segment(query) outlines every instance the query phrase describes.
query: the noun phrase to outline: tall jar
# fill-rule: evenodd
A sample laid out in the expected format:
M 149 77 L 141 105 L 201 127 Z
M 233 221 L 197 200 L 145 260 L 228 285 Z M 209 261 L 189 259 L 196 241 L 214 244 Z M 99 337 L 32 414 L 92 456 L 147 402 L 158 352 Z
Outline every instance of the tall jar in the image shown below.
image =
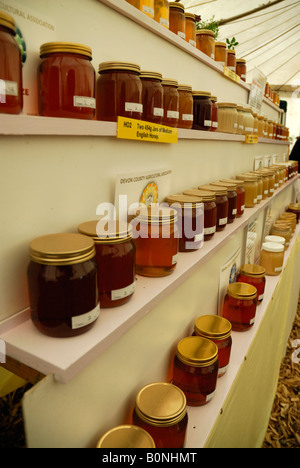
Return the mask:
M 237 195 L 237 208 L 236 217 L 240 217 L 244 214 L 245 206 L 245 197 L 244 180 L 238 179 L 221 179 L 221 182 L 223 182 L 231 184 L 235 186 L 235 188 Z
M 263 191 L 264 193 L 263 184 L 263 179 L 262 174 L 258 171 L 251 171 L 250 174 L 254 174 L 256 176 L 257 180 L 258 187 L 257 200 L 257 204 L 261 203 L 261 202 L 263 198 Z
M 168 126 L 176 128 L 178 127 L 179 117 L 179 100 L 178 83 L 176 80 L 168 79 L 163 79 L 162 84 L 164 92 L 164 116 L 162 124 Z
M 260 263 L 265 269 L 266 275 L 275 276 L 280 274 L 282 270 L 284 257 L 284 245 L 278 243 L 268 242 L 263 242 L 262 246 L 260 258 Z
M 289 247 L 292 234 L 292 229 L 290 225 L 286 224 L 274 223 L 271 229 L 270 234 L 270 235 L 278 237 L 281 237 L 285 239 L 285 245 L 284 243 L 285 251 Z
M 169 208 L 154 205 L 150 206 L 142 206 L 139 210 L 139 214 L 131 222 L 133 229 L 133 237 L 136 250 L 136 272 L 142 276 L 155 277 L 160 277 L 168 275 L 172 273 L 176 267 L 178 259 L 178 252 L 179 244 L 177 222 L 177 214 L 175 210 Z
M 264 138 L 268 138 L 268 121 L 267 117 L 264 116 L 263 120 L 264 122 L 264 128 L 263 132 L 264 134 Z
M 185 40 L 186 36 L 186 28 L 185 9 L 184 5 L 178 2 L 169 2 L 169 27 L 170 31 L 171 31 L 180 37 Z
M 243 135 L 244 133 L 244 117 L 243 106 L 238 105 L 237 108 L 238 115 L 237 122 L 237 134 Z
M 226 226 L 228 222 L 228 204 L 227 188 L 223 187 L 212 186 L 208 184 L 209 185 L 203 185 L 198 187 L 198 189 L 211 192 L 215 195 L 216 201 L 215 199 L 217 209 L 216 231 L 223 231 Z
M 235 134 L 237 133 L 238 125 L 238 116 L 237 105 L 234 103 L 227 103 L 223 102 L 218 104 L 218 132 L 230 133 Z
M 187 400 L 187 405 L 192 406 L 201 406 L 210 402 L 214 396 L 217 382 L 219 365 L 218 360 L 218 348 L 216 344 L 206 338 L 198 336 L 191 336 L 182 339 L 177 345 L 173 368 L 173 383 L 183 391 Z
M 40 55 L 41 61 L 38 68 L 39 114 L 43 116 L 53 117 L 76 118 L 90 120 L 94 118 L 96 105 L 95 94 L 95 72 L 91 63 L 92 57 L 92 51 L 88 46 L 67 42 L 51 42 L 42 45 L 40 48 Z
M 262 182 L 263 186 L 262 193 L 262 198 L 263 200 L 267 198 L 269 193 L 269 177 L 267 173 L 260 171 L 255 171 L 258 173 L 262 176 Z
M 133 411 L 132 418 L 133 424 L 146 430 L 152 437 L 155 443 L 156 449 L 167 448 L 184 448 L 188 419 L 187 410 L 186 406 L 187 402 L 184 392 L 174 384 L 162 382 L 156 382 L 144 386 L 138 393 L 135 400 L 135 407 Z
M 140 0 L 140 10 L 145 14 L 151 18 L 154 18 L 154 0 Z
M 245 198 L 245 207 L 247 208 L 251 208 L 255 206 L 256 206 L 257 202 L 258 188 L 257 177 L 254 175 L 250 175 L 243 174 L 235 176 L 237 179 L 244 180 Z
M 245 331 L 249 329 L 254 325 L 256 313 L 257 301 L 257 288 L 250 284 L 241 282 L 236 282 L 228 285 L 226 294 L 224 300 L 223 308 L 220 315 L 230 321 L 232 325 L 232 329 L 235 331 Z
M 193 125 L 193 102 L 192 87 L 188 85 L 180 84 L 178 85 L 179 101 L 179 118 L 178 127 L 180 128 L 191 129 Z
M 244 108 L 244 135 L 251 134 L 253 134 L 254 126 L 254 119 L 251 108 L 245 107 Z
M 136 119 L 142 119 L 143 112 L 142 95 L 142 83 L 140 77 L 140 66 L 135 64 L 124 62 L 104 62 L 99 64 L 99 76 L 97 82 L 97 107 L 96 112 L 97 120 L 106 121 L 117 122 L 118 116 Z
M 216 231 L 217 219 L 217 208 L 216 203 L 215 194 L 211 192 L 194 189 L 184 191 L 184 195 L 195 196 L 200 198 L 204 205 L 204 240 L 207 241 L 211 239 L 214 235 Z
M 22 60 L 20 48 L 15 38 L 16 32 L 16 28 L 14 19 L 6 13 L 0 12 L 0 84 L 0 113 L 13 114 L 20 114 L 23 107 L 23 91 L 22 68 Z
M 80 234 L 63 233 L 46 235 L 35 239 L 30 243 L 30 262 L 28 266 L 27 273 L 31 320 L 39 331 L 46 335 L 54 337 L 70 337 L 87 332 L 95 323 L 98 318 L 100 310 L 97 283 L 97 267 L 95 261 L 95 247 L 92 239 Z
M 300 220 L 300 203 L 290 203 L 286 211 L 289 212 L 296 214 L 297 220 L 297 224 Z
M 262 172 L 262 174 L 266 174 L 268 177 L 269 182 L 268 197 L 272 197 L 274 193 L 275 185 L 275 176 L 274 172 L 271 171 L 267 169 L 262 169 L 258 172 Z
M 245 264 L 241 266 L 240 271 L 237 278 L 237 282 L 247 283 L 253 285 L 257 290 L 257 303 L 261 303 L 264 297 L 265 287 L 266 282 L 265 273 L 265 269 L 261 265 L 253 264 Z
M 236 74 L 240 77 L 242 81 L 246 82 L 246 76 L 247 72 L 246 65 L 246 60 L 244 59 L 238 58 L 240 59 L 236 59 Z
M 133 6 L 138 9 L 140 9 L 141 1 L 142 0 L 126 0 L 127 2 Z
M 101 436 L 96 446 L 97 449 L 142 449 L 156 449 L 155 444 L 153 439 L 149 433 L 140 427 L 127 424 L 129 425 L 123 425 L 117 426 L 111 429 Z
M 231 323 L 223 317 L 216 315 L 204 315 L 197 318 L 194 325 L 194 334 L 197 336 L 201 336 L 208 339 L 212 341 L 217 345 L 218 349 L 218 358 L 219 364 L 218 377 L 223 376 L 226 372 L 229 366 L 232 343 L 231 331 L 232 329 Z
M 179 240 L 179 252 L 187 252 L 197 250 L 203 246 L 204 236 L 204 206 L 200 197 L 190 196 L 180 194 L 178 195 L 171 195 L 167 197 L 167 202 L 172 209 L 176 210 L 178 222 Z
M 154 5 L 154 17 L 155 21 L 156 21 L 167 29 L 169 29 L 169 4 L 168 0 L 155 0 Z
M 198 49 L 209 57 L 214 60 L 215 58 L 215 45 L 214 32 L 211 30 L 205 29 L 201 29 L 196 31 L 196 44 Z
M 210 99 L 211 93 L 204 91 L 192 91 L 193 99 L 193 129 L 198 130 L 210 131 L 211 127 L 212 115 L 212 103 Z
M 212 114 L 211 127 L 210 131 L 217 131 L 218 127 L 218 110 L 217 97 L 215 96 L 211 96 L 210 98 L 212 105 Z
M 254 121 L 253 134 L 256 136 L 258 136 L 258 117 L 257 113 L 253 112 Z
M 219 63 L 220 65 L 225 66 L 226 66 L 227 58 L 227 54 L 226 43 L 217 41 L 216 43 L 215 41 L 215 61 Z
M 185 13 L 186 25 L 186 36 L 185 38 L 188 43 L 194 47 L 196 47 L 196 17 L 194 14 L 190 13 Z
M 157 124 L 162 124 L 163 120 L 164 112 L 163 104 L 164 100 L 164 93 L 162 85 L 162 76 L 160 73 L 149 71 L 141 71 L 140 77 L 142 84 L 142 93 L 143 115 L 143 120 Z
M 95 245 L 96 253 L 95 260 L 97 264 L 98 274 L 98 286 L 100 305 L 101 308 L 107 308 L 119 306 L 129 301 L 135 290 L 135 248 L 132 238 L 132 231 L 128 224 L 113 220 L 108 221 L 90 221 L 82 223 L 78 227 L 78 232 L 93 239 Z
M 215 182 L 212 182 L 211 185 L 214 186 L 219 186 L 227 189 L 228 205 L 228 222 L 229 224 L 233 223 L 237 215 L 237 193 L 236 189 L 238 184 L 219 181 Z
M 226 64 L 227 68 L 228 68 L 235 73 L 236 73 L 236 51 L 232 49 L 227 49 L 227 59 Z
M 263 138 L 264 136 L 264 117 L 260 115 L 257 116 L 258 122 L 258 137 Z

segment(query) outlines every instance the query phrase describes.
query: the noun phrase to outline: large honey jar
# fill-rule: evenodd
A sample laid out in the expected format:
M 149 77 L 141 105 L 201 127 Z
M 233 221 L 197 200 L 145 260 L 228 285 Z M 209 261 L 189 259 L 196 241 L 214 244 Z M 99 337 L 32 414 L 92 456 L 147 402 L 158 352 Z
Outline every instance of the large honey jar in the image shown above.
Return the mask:
M 164 93 L 164 115 L 162 124 L 168 126 L 176 128 L 178 127 L 179 119 L 179 101 L 178 82 L 175 80 L 166 78 L 162 80 L 162 84 Z
M 111 429 L 104 434 L 102 436 L 99 440 L 96 447 L 98 449 L 106 449 L 110 448 L 117 449 L 123 448 L 128 449 L 155 449 L 155 444 L 153 439 L 149 433 L 140 427 L 127 424 L 129 425 L 125 425 L 117 426 Z
M 164 99 L 164 92 L 162 84 L 162 76 L 160 73 L 151 71 L 141 71 L 140 77 L 142 84 L 142 92 L 143 114 L 143 120 L 149 122 L 158 124 L 162 124 L 163 121 L 164 111 L 163 103 Z

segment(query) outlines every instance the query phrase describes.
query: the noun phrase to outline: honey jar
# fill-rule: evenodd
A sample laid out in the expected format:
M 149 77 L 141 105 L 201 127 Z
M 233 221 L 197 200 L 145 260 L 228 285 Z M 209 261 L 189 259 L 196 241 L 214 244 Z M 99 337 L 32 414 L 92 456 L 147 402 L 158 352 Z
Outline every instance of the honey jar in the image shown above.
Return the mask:
M 99 76 L 97 82 L 97 111 L 96 109 L 97 120 L 106 121 L 117 122 L 118 116 L 136 119 L 142 119 L 143 114 L 142 93 L 142 83 L 140 77 L 140 66 L 135 64 L 124 62 L 103 62 L 99 64 Z
M 222 66 L 226 66 L 227 58 L 227 54 L 226 43 L 224 42 L 216 41 L 215 44 L 215 61 L 220 63 Z
M 249 329 L 253 326 L 255 320 L 257 303 L 257 289 L 253 285 L 241 282 L 235 282 L 228 285 L 226 294 L 224 300 L 223 308 L 220 315 L 230 321 L 232 325 L 232 329 L 235 331 L 245 331 Z
M 244 184 L 245 184 L 244 180 L 234 179 L 221 179 L 221 182 L 223 182 L 231 184 L 235 186 L 235 190 L 237 195 L 237 205 L 236 218 L 240 217 L 244 214 L 245 206 L 245 193 Z
M 237 108 L 238 115 L 237 118 L 237 134 L 241 134 L 240 135 L 244 134 L 244 117 L 243 106 L 238 105 Z
M 236 59 L 236 74 L 240 77 L 242 81 L 246 82 L 246 72 L 247 74 L 246 67 L 246 60 L 244 59 L 238 58 L 240 59 Z
M 258 137 L 264 138 L 262 137 L 266 136 L 264 134 L 264 117 L 260 115 L 257 116 L 258 122 Z
M 178 127 L 179 119 L 179 100 L 178 83 L 176 80 L 168 79 L 163 79 L 162 84 L 164 92 L 164 110 L 163 125 L 164 125 L 176 128 Z
M 155 444 L 153 439 L 149 433 L 143 429 L 137 426 L 131 425 L 122 425 L 113 428 L 106 432 L 100 439 L 97 444 L 96 449 L 104 449 L 111 448 L 118 449 L 120 448 L 133 449 L 131 448 L 138 449 L 144 448 L 149 449 L 155 449 Z
M 188 43 L 194 47 L 196 47 L 196 17 L 194 14 L 190 13 L 185 13 L 186 25 L 186 36 L 185 38 Z
M 186 37 L 186 28 L 185 9 L 184 5 L 178 2 L 169 2 L 169 27 L 170 31 L 171 31 L 183 39 L 187 38 Z
M 198 49 L 209 57 L 214 60 L 215 58 L 215 45 L 214 32 L 211 30 L 205 29 L 201 29 L 196 31 L 196 45 Z
M 198 130 L 210 131 L 212 124 L 212 102 L 210 99 L 211 93 L 204 91 L 192 91 L 193 99 L 193 129 Z
M 133 235 L 134 242 L 136 249 L 136 272 L 142 276 L 159 277 L 171 274 L 177 265 L 179 246 L 179 235 L 177 225 L 177 215 L 176 211 L 167 207 L 162 207 L 155 204 L 150 206 L 141 206 L 138 216 L 131 221 L 134 230 Z
M 228 208 L 229 202 L 228 204 L 227 188 L 225 187 L 208 185 L 198 186 L 199 190 L 209 191 L 215 195 L 215 201 L 217 208 L 217 212 L 216 231 L 223 231 L 226 226 L 228 222 Z
M 154 18 L 159 24 L 163 26 L 167 29 L 169 29 L 169 4 L 168 0 L 155 0 L 154 5 Z
M 27 271 L 30 308 L 31 319 L 36 328 L 44 334 L 54 337 L 69 337 L 81 334 L 87 331 L 95 324 L 100 312 L 97 282 L 97 269 L 95 261 L 95 247 L 92 239 L 81 234 L 63 233 L 61 234 L 52 234 L 39 237 L 32 241 L 29 248 L 30 260 Z
M 126 0 L 127 2 L 133 6 L 138 9 L 140 9 L 141 0 Z
M 243 107 L 244 117 L 244 135 L 251 134 L 253 134 L 254 128 L 254 119 L 251 108 L 247 107 Z
M 173 366 L 173 383 L 183 391 L 186 397 L 187 405 L 192 406 L 201 406 L 207 404 L 214 396 L 217 382 L 219 365 L 218 358 L 218 348 L 216 344 L 206 338 L 198 336 L 191 336 L 182 339 L 177 345 Z
M 235 103 L 231 103 L 219 102 L 218 105 L 218 131 L 220 132 L 236 134 L 238 130 L 238 115 L 237 106 Z
M 0 113 L 14 114 L 18 114 L 22 111 L 23 105 L 23 90 L 22 67 L 22 60 L 20 48 L 15 38 L 16 34 L 16 27 L 14 19 L 9 15 L 0 11 L 0 84 Z
M 193 196 L 200 197 L 200 198 L 204 205 L 204 240 L 207 241 L 211 239 L 214 235 L 216 231 L 217 217 L 217 210 L 215 194 L 212 192 L 204 191 L 196 189 L 192 189 L 184 191 L 184 195 Z
M 217 97 L 215 96 L 210 96 L 210 98 L 212 105 L 212 114 L 211 123 L 211 127 L 210 131 L 217 131 L 218 125 L 218 110 Z
M 160 73 L 149 71 L 141 71 L 140 77 L 142 84 L 142 93 L 143 115 L 143 120 L 149 122 L 157 124 L 162 124 L 164 113 L 163 103 L 164 97 L 164 93 L 162 85 L 162 76 Z
M 291 203 L 288 205 L 287 212 L 288 212 L 296 214 L 297 222 L 298 223 L 300 219 L 300 203 Z
M 236 51 L 232 49 L 227 49 L 227 59 L 226 64 L 227 68 L 228 68 L 235 73 L 236 73 Z
M 79 44 L 67 42 L 51 42 L 43 44 L 40 48 L 40 56 L 41 60 L 38 70 L 39 110 L 39 114 L 43 116 L 55 117 L 88 119 L 90 120 L 94 118 L 96 105 L 95 94 L 95 72 L 91 63 L 92 57 L 92 52 L 90 47 Z
M 194 334 L 197 336 L 201 336 L 208 339 L 212 341 L 217 345 L 218 349 L 218 358 L 219 364 L 218 377 L 223 376 L 226 372 L 229 366 L 232 343 L 231 331 L 232 329 L 231 323 L 223 317 L 216 315 L 204 315 L 197 318 L 194 325 Z
M 280 215 L 279 220 L 282 220 L 287 221 L 291 223 L 292 230 L 293 234 L 296 228 L 297 222 L 297 217 L 296 213 L 285 211 Z
M 192 87 L 188 85 L 180 84 L 178 85 L 179 101 L 179 118 L 178 127 L 180 128 L 191 129 L 193 125 L 193 102 Z
M 184 448 L 188 419 L 186 404 L 186 398 L 183 391 L 172 383 L 156 382 L 144 386 L 138 393 L 136 397 L 132 418 L 133 424 L 146 430 L 153 438 L 156 448 Z
M 265 269 L 266 275 L 275 276 L 280 274 L 282 270 L 284 257 L 284 245 L 278 243 L 268 242 L 263 242 L 262 246 L 260 258 L 260 263 Z
M 237 187 L 238 183 L 235 184 L 234 182 L 231 183 L 222 181 L 218 181 L 216 182 L 212 182 L 211 185 L 213 186 L 217 186 L 222 187 L 227 189 L 228 205 L 228 222 L 229 224 L 233 223 L 237 215 Z
M 112 220 L 110 221 L 90 221 L 83 223 L 78 226 L 79 233 L 91 237 L 95 244 L 96 253 L 95 260 L 97 264 L 98 274 L 98 285 L 100 304 L 100 308 L 114 307 L 119 306 L 127 302 L 132 296 L 135 290 L 135 247 L 132 238 L 132 228 L 126 223 Z
M 254 207 L 257 203 L 258 187 L 257 178 L 255 175 L 241 174 L 242 175 L 237 175 L 236 178 L 244 181 L 245 199 L 245 206 L 246 208 L 250 208 Z
M 145 14 L 151 18 L 154 18 L 154 0 L 140 0 L 140 10 Z
M 276 223 L 274 223 L 270 231 L 271 236 L 277 238 L 278 236 L 281 240 L 283 238 L 285 242 L 283 243 L 284 245 L 286 251 L 288 247 L 289 247 L 292 234 L 292 229 L 290 224 Z M 267 243 L 271 240 L 266 240 Z M 282 243 L 282 242 L 279 241 L 279 243 Z
M 253 285 L 257 290 L 257 303 L 261 303 L 264 297 L 265 286 L 266 282 L 265 275 L 265 269 L 261 265 L 253 264 L 245 264 L 241 266 L 239 273 L 237 277 L 237 282 L 247 283 Z

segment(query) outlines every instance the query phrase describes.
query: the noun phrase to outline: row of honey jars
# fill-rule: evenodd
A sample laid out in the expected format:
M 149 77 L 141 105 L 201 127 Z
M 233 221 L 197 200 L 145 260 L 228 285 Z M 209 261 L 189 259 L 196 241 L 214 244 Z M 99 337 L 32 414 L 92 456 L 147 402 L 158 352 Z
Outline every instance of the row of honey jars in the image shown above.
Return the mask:
M 267 82 L 265 86 L 265 89 L 264 96 L 272 102 L 277 106 L 279 107 L 280 105 L 280 98 L 278 93 L 272 89 L 268 82 Z

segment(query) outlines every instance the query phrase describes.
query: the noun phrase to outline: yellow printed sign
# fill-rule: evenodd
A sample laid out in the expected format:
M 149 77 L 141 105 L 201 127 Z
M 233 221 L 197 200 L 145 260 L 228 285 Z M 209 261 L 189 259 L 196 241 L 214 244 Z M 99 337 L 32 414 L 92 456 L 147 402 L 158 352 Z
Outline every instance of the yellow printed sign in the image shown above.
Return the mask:
M 117 138 L 123 139 L 127 139 L 160 143 L 178 143 L 178 129 L 139 120 L 121 117 L 118 117 L 117 134 Z
M 258 136 L 256 135 L 249 134 L 245 136 L 245 143 L 248 144 L 254 144 L 258 143 Z
M 229 68 L 225 66 L 224 69 L 224 75 L 228 77 L 234 81 L 238 83 L 240 82 L 240 76 L 238 75 L 230 69 Z

